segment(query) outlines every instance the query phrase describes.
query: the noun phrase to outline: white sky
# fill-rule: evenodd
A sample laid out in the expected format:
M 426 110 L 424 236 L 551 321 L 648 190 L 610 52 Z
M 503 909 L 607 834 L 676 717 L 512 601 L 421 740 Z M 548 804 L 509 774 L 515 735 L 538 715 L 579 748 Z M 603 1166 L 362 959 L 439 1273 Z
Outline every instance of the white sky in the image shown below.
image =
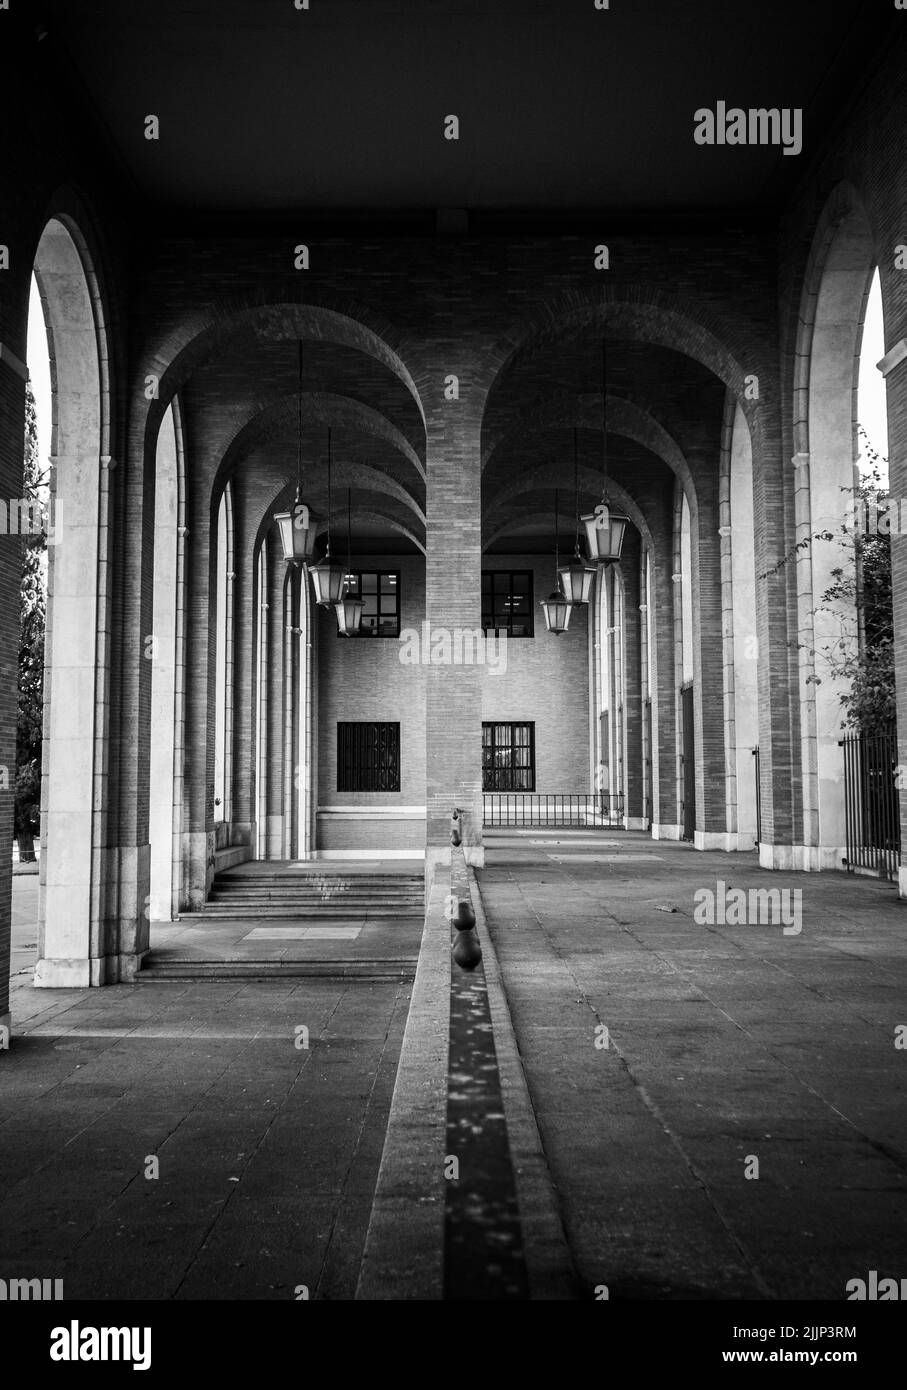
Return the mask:
M 885 351 L 879 276 L 876 270 L 868 300 L 864 326 L 858 387 L 858 420 L 867 432 L 874 447 L 886 458 L 888 453 L 886 395 L 885 381 L 875 365 L 882 359 Z M 27 359 L 37 412 L 39 455 L 44 469 L 50 449 L 52 419 L 50 374 L 45 327 L 37 285 L 33 277 L 29 306 L 27 346 Z M 887 467 L 882 467 L 883 476 L 887 483 Z M 861 465 L 866 462 L 861 453 Z
M 27 334 L 26 357 L 36 406 L 39 456 L 42 472 L 46 471 L 47 461 L 51 446 L 52 416 L 50 369 L 46 334 L 40 297 L 35 279 L 32 276 Z
M 888 454 L 887 408 L 885 382 L 876 365 L 885 354 L 881 293 L 879 276 L 877 270 L 874 275 L 866 310 L 860 360 L 857 415 L 874 448 L 887 460 Z M 880 470 L 886 485 L 888 478 L 887 464 L 880 464 Z M 867 462 L 861 448 L 860 466 L 864 468 Z

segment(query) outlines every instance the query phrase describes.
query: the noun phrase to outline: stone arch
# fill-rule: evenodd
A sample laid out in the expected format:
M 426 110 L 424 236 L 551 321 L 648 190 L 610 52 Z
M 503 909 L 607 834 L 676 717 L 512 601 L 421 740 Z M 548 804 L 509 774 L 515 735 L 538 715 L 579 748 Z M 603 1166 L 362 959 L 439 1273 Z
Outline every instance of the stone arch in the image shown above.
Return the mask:
M 100 984 L 134 975 L 147 944 L 139 929 L 133 942 L 108 943 L 105 935 L 109 790 L 109 743 L 111 508 L 111 401 L 110 358 L 105 300 L 86 238 L 71 211 L 49 216 L 35 250 L 34 268 L 48 336 L 53 404 L 51 498 L 54 538 L 49 550 L 44 706 L 44 740 L 37 985 L 77 987 Z
M 150 373 L 158 378 L 158 398 L 147 402 L 144 426 L 144 455 L 147 460 L 150 444 L 167 403 L 199 366 L 215 357 L 223 345 L 243 339 L 277 341 L 296 338 L 328 341 L 362 351 L 383 365 L 397 377 L 413 399 L 424 429 L 426 417 L 419 389 L 395 343 L 400 344 L 399 337 L 388 324 L 372 324 L 373 316 L 363 306 L 325 299 L 318 304 L 301 302 L 298 287 L 284 295 L 250 294 L 225 302 L 214 302 L 182 319 L 165 340 L 150 346 L 143 356 L 136 396 L 144 401 L 144 380 Z
M 838 868 L 846 852 L 843 769 L 838 741 L 841 733 L 840 685 L 830 680 L 826 650 L 841 637 L 840 624 L 820 609 L 821 595 L 832 582 L 831 571 L 843 561 L 839 541 L 808 540 L 823 529 L 839 534 L 848 512 L 848 493 L 857 479 L 857 392 L 863 319 L 877 257 L 871 222 L 855 187 L 843 182 L 833 190 L 818 220 L 804 277 L 794 362 L 793 411 L 795 525 L 797 542 L 806 542 L 796 561 L 802 784 L 802 847 L 795 851 L 795 868 Z M 858 641 L 855 610 L 848 639 L 854 648 Z
M 158 792 L 150 797 L 149 828 L 151 851 L 151 921 L 170 921 L 178 911 L 181 899 L 181 849 L 185 703 L 186 545 L 186 490 L 185 447 L 179 397 L 173 398 L 158 439 L 155 490 L 153 639 L 149 786 Z
M 498 340 L 487 356 L 488 383 L 484 410 L 518 358 L 529 358 L 567 332 L 594 327 L 617 330 L 621 336 L 683 353 L 709 369 L 735 393 L 755 429 L 759 424 L 754 402 L 745 398 L 746 370 L 727 345 L 730 335 L 725 321 L 690 302 L 629 283 L 594 292 L 568 292 L 541 305 L 508 334 Z

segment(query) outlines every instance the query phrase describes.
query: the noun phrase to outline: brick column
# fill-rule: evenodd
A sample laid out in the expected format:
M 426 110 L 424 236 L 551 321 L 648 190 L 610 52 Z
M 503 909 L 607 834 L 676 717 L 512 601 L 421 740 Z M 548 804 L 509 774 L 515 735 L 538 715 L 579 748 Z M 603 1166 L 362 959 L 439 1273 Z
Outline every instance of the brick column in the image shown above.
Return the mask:
M 216 606 L 216 522 L 212 515 L 209 486 L 203 478 L 193 482 L 193 469 L 187 469 L 190 491 L 190 537 L 187 589 L 187 632 L 186 739 L 184 773 L 183 863 L 183 897 L 190 911 L 199 911 L 204 905 L 214 870 L 215 836 L 213 812 L 214 782 L 215 688 L 213 673 L 215 668 L 217 619 Z
M 644 788 L 643 709 L 641 651 L 640 574 L 641 548 L 638 533 L 628 527 L 620 566 L 624 576 L 624 740 L 625 822 L 628 829 L 644 829 Z
M 691 525 L 691 549 L 693 593 L 693 638 L 695 689 L 694 715 L 695 725 L 696 824 L 694 844 L 697 849 L 730 849 L 727 820 L 724 709 L 720 694 L 723 688 L 721 553 L 719 535 L 719 471 L 704 458 L 697 471 L 698 522 Z
M 674 572 L 672 524 L 672 504 L 669 498 L 661 508 L 658 518 L 650 521 L 654 550 L 652 558 L 651 579 L 653 612 L 648 615 L 654 626 L 653 641 L 653 670 L 651 679 L 653 726 L 652 771 L 653 788 L 652 833 L 654 839 L 680 839 L 677 752 L 677 686 L 679 678 L 676 669 L 674 619 L 675 587 L 671 577 Z
M 469 401 L 469 363 L 457 359 L 463 346 L 452 344 L 444 355 L 427 421 L 427 505 L 426 616 L 430 629 L 481 629 L 481 502 L 480 417 L 477 403 Z M 460 808 L 464 851 L 469 862 L 482 864 L 481 699 L 481 669 L 473 665 L 431 665 L 426 665 L 426 803 L 427 809 L 426 875 L 430 883 L 436 864 L 450 861 L 450 815 L 454 808 Z M 444 401 L 443 377 L 450 373 L 459 376 L 461 400 Z

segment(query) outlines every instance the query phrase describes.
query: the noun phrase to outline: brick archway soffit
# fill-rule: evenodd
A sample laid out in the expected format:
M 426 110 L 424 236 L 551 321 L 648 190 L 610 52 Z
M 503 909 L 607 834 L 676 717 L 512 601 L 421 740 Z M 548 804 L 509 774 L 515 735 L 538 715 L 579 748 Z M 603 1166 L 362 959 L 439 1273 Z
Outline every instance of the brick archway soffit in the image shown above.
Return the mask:
M 663 461 L 680 480 L 692 506 L 696 503 L 696 489 L 690 467 L 680 447 L 669 433 L 651 413 L 622 397 L 609 396 L 607 400 L 608 433 L 629 439 L 641 445 Z M 495 452 L 524 434 L 532 434 L 549 427 L 574 427 L 601 431 L 601 397 L 593 395 L 556 398 L 542 403 L 530 415 L 522 417 L 519 423 L 491 445 L 483 457 L 483 471 L 492 464 Z
M 387 324 L 370 325 L 371 316 L 362 306 L 301 303 L 290 295 L 278 297 L 251 296 L 196 311 L 141 357 L 139 398 L 144 400 L 144 381 L 149 372 L 159 378 L 159 398 L 148 403 L 145 436 L 146 450 L 154 446 L 158 424 L 173 395 L 183 387 L 196 369 L 214 360 L 227 343 L 234 348 L 243 342 L 299 340 L 313 342 L 326 341 L 364 352 L 391 371 L 405 387 L 413 400 L 424 428 L 426 417 L 419 390 L 402 356 L 390 342 L 397 337 Z
M 843 292 L 833 295 L 837 310 L 854 329 L 854 384 L 855 388 L 859 369 L 858 345 L 873 268 L 879 261 L 871 222 L 863 200 L 853 184 L 842 180 L 831 192 L 818 218 L 805 267 L 797 321 L 794 363 L 794 453 L 809 453 L 809 393 L 819 301 L 828 274 L 837 275 L 848 282 Z M 883 279 L 883 317 L 885 312 Z
M 405 459 L 423 485 L 426 481 L 424 465 L 400 431 L 378 411 L 347 397 L 326 393 L 304 393 L 302 397 L 302 426 L 322 425 L 326 433 L 327 427 L 345 429 L 381 441 Z M 247 455 L 288 431 L 295 433 L 299 397 L 294 393 L 266 406 L 251 408 L 239 423 L 218 467 L 212 487 L 213 493 L 221 490 L 230 476 L 241 467 Z M 340 444 L 335 440 L 335 459 Z
M 551 509 L 541 509 L 537 506 L 531 506 L 520 511 L 511 513 L 487 536 L 483 534 L 482 546 L 484 552 L 515 527 L 541 522 L 551 522 Z M 651 532 L 643 512 L 631 496 L 619 485 L 609 479 L 609 498 L 624 510 L 629 519 L 641 536 L 643 545 L 654 551 L 654 546 Z M 483 519 L 483 533 L 487 523 Z M 494 518 L 489 518 L 490 524 L 494 524 Z
M 562 486 L 563 475 L 557 473 L 557 465 L 552 462 L 547 462 L 526 473 L 500 493 L 482 509 L 483 526 L 498 524 L 502 514 L 510 501 L 542 486 L 551 489 Z M 581 493 L 591 494 L 597 503 L 601 495 L 601 472 L 581 464 L 578 471 Z M 638 504 L 627 490 L 609 474 L 608 483 L 608 496 L 613 500 L 619 500 L 624 507 L 635 507 L 640 519 L 644 515 Z M 573 476 L 571 467 L 569 479 L 569 490 L 572 505 L 572 488 Z M 507 512 L 508 521 L 513 514 Z
M 488 356 L 490 384 L 485 397 L 485 413 L 498 392 L 506 388 L 507 377 L 559 339 L 581 330 L 597 329 L 631 341 L 647 343 L 681 353 L 702 364 L 731 389 L 754 429 L 758 418 L 756 402 L 745 399 L 745 378 L 755 367 L 746 368 L 727 345 L 731 337 L 727 321 L 699 311 L 696 305 L 637 285 L 623 285 L 602 293 L 584 295 L 574 291 L 539 307 L 530 320 L 524 321 L 498 342 Z
M 352 524 L 358 519 L 371 522 L 380 521 L 392 531 L 405 537 L 425 556 L 426 552 L 425 541 L 417 532 L 398 516 L 362 498 L 361 493 L 358 501 L 354 499 L 351 511 Z M 263 540 L 273 529 L 273 513 L 287 509 L 292 505 L 296 481 L 290 480 L 275 496 L 264 512 L 257 532 L 254 550 L 254 560 L 256 564 L 259 550 Z M 339 559 L 345 556 L 346 509 L 336 508 L 332 524 L 333 550 Z M 328 534 L 326 510 L 324 515 L 314 517 L 316 536 L 320 539 Z
M 333 487 L 333 509 L 335 518 L 342 511 L 345 517 L 345 488 L 350 487 L 378 498 L 395 500 L 424 530 L 426 523 L 425 511 L 397 480 L 389 478 L 385 471 L 370 465 L 337 457 L 335 452 Z M 326 471 L 321 469 L 317 481 L 303 477 L 302 499 L 317 514 L 323 510 L 326 514 L 328 501 Z M 295 493 L 295 476 L 284 469 L 275 468 L 272 475 L 276 486 L 289 494 Z

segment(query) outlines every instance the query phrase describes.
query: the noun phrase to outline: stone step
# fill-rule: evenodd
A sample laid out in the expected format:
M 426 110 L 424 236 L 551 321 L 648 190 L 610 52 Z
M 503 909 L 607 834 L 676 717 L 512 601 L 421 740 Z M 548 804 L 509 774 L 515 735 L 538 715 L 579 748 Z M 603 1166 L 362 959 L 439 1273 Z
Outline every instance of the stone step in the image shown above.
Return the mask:
M 215 960 L 147 961 L 136 977 L 136 983 L 151 984 L 190 979 L 260 979 L 301 977 L 386 979 L 411 980 L 415 977 L 416 961 L 405 957 L 391 958 L 363 958 L 317 959 L 282 961 L 264 960 Z
M 303 901 L 401 901 L 422 902 L 425 894 L 411 890 L 397 892 L 383 889 L 338 891 L 323 893 L 311 889 L 282 885 L 243 886 L 214 884 L 211 893 L 236 898 L 264 897 L 273 896 Z
M 322 897 L 318 895 L 303 895 L 278 891 L 271 892 L 241 893 L 222 891 L 213 891 L 208 901 L 212 903 L 239 905 L 257 903 L 283 904 L 290 906 L 297 904 L 305 908 L 317 907 L 323 904 L 335 907 L 347 906 L 352 910 L 367 909 L 373 906 L 422 907 L 423 898 L 412 895 L 353 895 L 341 894 Z
M 262 903 L 240 904 L 208 903 L 201 912 L 181 912 L 178 916 L 179 921 L 230 920 L 245 920 L 257 918 L 276 918 L 289 921 L 304 921 L 311 924 L 323 919 L 358 921 L 366 918 L 408 920 L 420 919 L 423 915 L 422 905 L 396 907 L 386 906 L 364 906 L 358 909 L 320 904 L 307 908 L 296 903 L 287 905 Z

